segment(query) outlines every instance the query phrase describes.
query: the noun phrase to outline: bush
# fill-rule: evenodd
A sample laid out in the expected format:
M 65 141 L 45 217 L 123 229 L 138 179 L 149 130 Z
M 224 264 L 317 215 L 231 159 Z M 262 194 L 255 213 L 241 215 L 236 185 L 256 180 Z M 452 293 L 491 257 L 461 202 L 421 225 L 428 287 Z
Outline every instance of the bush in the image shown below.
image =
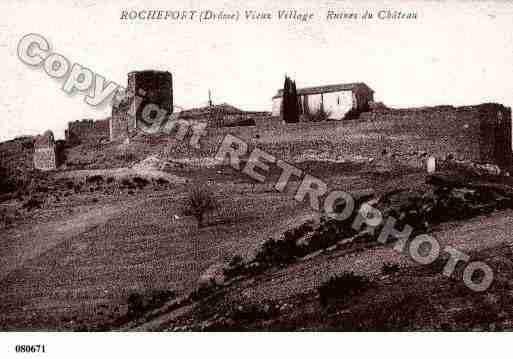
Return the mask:
M 229 278 L 235 277 L 235 276 L 243 274 L 246 272 L 246 267 L 243 258 L 239 255 L 235 255 L 230 261 L 227 267 L 223 271 L 225 276 Z
M 351 297 L 360 293 L 368 286 L 369 282 L 366 278 L 355 274 L 352 272 L 348 272 L 340 275 L 331 277 L 328 281 L 324 283 L 317 289 L 320 297 L 320 302 L 321 306 L 325 307 L 330 304 L 335 302 L 345 302 Z
M 308 222 L 304 223 L 297 227 L 292 228 L 284 232 L 284 236 L 285 240 L 292 240 L 294 241 L 299 239 L 306 235 L 308 233 L 312 232 L 314 229 L 312 223 Z
M 137 176 L 133 178 L 133 183 L 134 181 L 135 185 L 141 189 L 148 185 L 150 183 L 147 179 Z
M 259 320 L 263 320 L 271 318 L 279 313 L 279 309 L 271 303 L 249 303 L 236 306 L 229 314 L 229 318 L 237 322 L 254 323 Z
M 311 252 L 309 244 L 299 244 L 298 240 L 304 237 L 305 235 L 314 231 L 313 223 L 307 222 L 297 227 L 288 230 L 284 232 L 284 238 L 276 240 L 271 238 L 265 242 L 257 253 L 255 259 L 255 261 L 260 263 L 267 267 L 288 265 L 301 257 L 306 255 Z
M 218 286 L 214 284 L 216 283 L 211 283 L 209 284 L 200 286 L 194 290 L 190 293 L 189 298 L 192 301 L 199 301 L 203 299 L 208 297 L 213 294 L 217 292 Z
M 134 189 L 136 188 L 133 182 L 128 178 L 123 178 L 121 181 L 121 187 L 123 188 Z
M 307 247 L 299 246 L 296 242 L 296 240 L 290 239 L 276 240 L 272 238 L 264 242 L 260 250 L 256 253 L 255 261 L 259 262 L 268 267 L 277 266 L 282 266 L 290 264 L 297 260 L 297 258 L 301 257 L 307 254 Z
M 95 183 L 99 183 L 103 182 L 104 179 L 103 176 L 99 175 L 92 175 L 94 176 L 87 177 L 86 182 L 94 184 Z
M 157 185 L 161 186 L 168 185 L 169 183 L 169 181 L 167 179 L 163 178 L 158 178 L 156 181 Z
M 214 195 L 210 189 L 204 186 L 199 186 L 192 189 L 189 193 L 186 199 L 185 208 L 183 214 L 187 216 L 193 216 L 196 218 L 199 227 L 203 226 L 205 217 L 206 214 L 213 211 L 217 209 L 218 205 Z
M 153 289 L 140 292 L 134 292 L 129 295 L 128 300 L 128 311 L 127 315 L 131 318 L 139 317 L 148 311 L 159 307 L 169 300 L 175 297 L 175 292 L 168 290 L 157 290 Z
M 358 109 L 352 108 L 351 110 L 346 113 L 343 119 L 344 120 L 353 120 L 358 118 L 363 111 L 362 109 Z
M 23 205 L 23 208 L 29 211 L 34 209 L 37 208 L 41 208 L 43 202 L 38 198 L 34 197 L 30 197 L 27 202 L 26 201 Z
M 385 263 L 382 268 L 382 274 L 384 275 L 388 275 L 396 273 L 399 271 L 399 265 L 396 263 Z
M 0 193 L 9 193 L 15 191 L 17 188 L 17 184 L 15 178 L 13 178 L 9 172 L 2 166 L 0 166 Z
M 0 207 L 0 228 L 7 228 L 13 226 L 17 219 L 21 215 L 14 209 Z
M 304 116 L 307 122 L 318 122 L 325 121 L 329 119 L 331 115 L 331 111 L 326 111 L 322 105 L 314 111 L 309 113 L 306 113 Z

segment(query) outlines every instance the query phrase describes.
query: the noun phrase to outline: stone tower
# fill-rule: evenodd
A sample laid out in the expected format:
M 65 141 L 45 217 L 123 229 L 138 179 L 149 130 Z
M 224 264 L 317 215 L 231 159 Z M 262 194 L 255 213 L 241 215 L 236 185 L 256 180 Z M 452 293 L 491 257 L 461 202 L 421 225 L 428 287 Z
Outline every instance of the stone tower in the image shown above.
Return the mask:
M 173 113 L 173 99 L 172 76 L 170 72 L 164 71 L 147 70 L 143 71 L 133 71 L 128 74 L 128 84 L 127 88 L 128 92 L 130 107 L 129 112 L 130 116 L 135 116 L 136 120 L 135 126 L 137 127 L 137 122 L 141 120 L 141 113 L 146 104 L 154 104 L 169 114 Z M 134 101 L 134 98 L 140 97 L 140 101 Z
M 141 127 L 142 112 L 146 104 L 154 104 L 161 110 L 165 111 L 170 115 L 173 111 L 173 97 L 172 74 L 166 71 L 146 70 L 144 71 L 135 71 L 128 73 L 128 82 L 126 92 L 115 97 L 113 101 L 112 115 L 110 123 L 110 139 L 114 140 L 126 138 L 130 130 L 136 128 Z

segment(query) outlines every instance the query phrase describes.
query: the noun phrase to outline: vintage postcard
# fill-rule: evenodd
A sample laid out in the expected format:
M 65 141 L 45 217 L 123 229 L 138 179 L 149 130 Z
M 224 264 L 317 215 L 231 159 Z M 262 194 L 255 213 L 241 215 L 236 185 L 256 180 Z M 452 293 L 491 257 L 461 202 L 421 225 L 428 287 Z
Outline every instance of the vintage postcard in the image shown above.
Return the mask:
M 0 49 L 5 66 L 1 75 L 0 138 L 0 332 L 215 332 L 322 331 L 345 332 L 492 332 L 513 330 L 513 154 L 511 105 L 513 101 L 513 2 L 424 1 L 118 1 L 3 0 Z M 45 341 L 18 340 L 4 349 L 11 355 L 49 352 Z

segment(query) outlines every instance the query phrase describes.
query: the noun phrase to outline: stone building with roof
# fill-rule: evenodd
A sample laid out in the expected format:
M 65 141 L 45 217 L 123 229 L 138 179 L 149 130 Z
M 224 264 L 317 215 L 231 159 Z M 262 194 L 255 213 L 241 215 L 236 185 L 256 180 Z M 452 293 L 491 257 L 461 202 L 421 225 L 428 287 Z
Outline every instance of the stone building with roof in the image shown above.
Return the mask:
M 370 104 L 373 100 L 374 91 L 364 83 L 349 83 L 303 88 L 297 90 L 302 114 L 314 113 L 320 109 L 322 103 L 324 109 L 329 115 L 329 119 L 338 120 L 343 120 L 350 111 L 363 111 L 368 109 Z M 283 91 L 281 88 L 274 97 L 273 95 L 272 116 L 281 116 L 281 106 L 283 95 Z

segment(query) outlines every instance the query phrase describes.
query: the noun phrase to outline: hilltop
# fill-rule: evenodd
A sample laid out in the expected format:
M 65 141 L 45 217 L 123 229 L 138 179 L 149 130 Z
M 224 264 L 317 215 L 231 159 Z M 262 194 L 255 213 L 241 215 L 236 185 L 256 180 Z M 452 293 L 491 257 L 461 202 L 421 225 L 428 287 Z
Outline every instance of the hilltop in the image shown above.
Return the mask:
M 152 136 L 137 132 L 126 140 L 111 141 L 94 136 L 84 137 L 83 141 L 62 144 L 63 161 L 56 171 L 41 172 L 32 170 L 32 138 L 23 138 L 0 144 L 3 166 L 20 169 L 30 181 L 19 181 L 19 188 L 2 199 L 3 226 L 0 286 L 0 327 L 6 329 L 125 330 L 299 330 L 303 329 L 384 330 L 434 329 L 511 328 L 509 312 L 510 263 L 509 234 L 513 184 L 505 168 L 450 157 L 461 149 L 474 149 L 465 136 L 446 134 L 440 142 L 441 127 L 447 119 L 467 125 L 492 111 L 485 107 L 417 109 L 411 111 L 383 109 L 362 114 L 358 119 L 347 122 L 329 121 L 286 125 L 271 121 L 230 128 L 208 128 L 199 149 L 191 148 L 187 136 L 182 142 L 170 135 Z M 385 213 L 410 213 L 407 221 L 437 238 L 443 246 L 452 245 L 476 260 L 487 258 L 497 274 L 493 285 L 486 293 L 471 292 L 461 280 L 463 268 L 458 268 L 453 278 L 442 276 L 443 262 L 422 267 L 408 257 L 376 242 L 376 238 L 327 221 L 323 214 L 310 208 L 308 195 L 301 203 L 293 198 L 304 177 L 292 178 L 284 192 L 274 189 L 281 172 L 271 165 L 262 183 L 214 157 L 227 134 L 248 143 L 248 150 L 241 160 L 243 168 L 255 147 L 325 182 L 328 188 L 351 192 L 356 198 L 378 204 Z M 188 209 L 190 192 L 197 188 L 207 188 L 215 200 L 215 209 L 207 214 L 202 226 Z M 321 292 L 330 278 L 341 276 L 350 282 L 350 299 L 339 295 L 343 289 Z M 426 159 L 434 154 L 437 158 L 437 178 L 426 174 Z M 445 218 L 435 218 L 433 213 L 449 213 Z M 203 117 L 204 108 L 191 112 Z M 432 307 L 444 309 L 434 314 Z M 423 221 L 412 213 L 421 213 Z

